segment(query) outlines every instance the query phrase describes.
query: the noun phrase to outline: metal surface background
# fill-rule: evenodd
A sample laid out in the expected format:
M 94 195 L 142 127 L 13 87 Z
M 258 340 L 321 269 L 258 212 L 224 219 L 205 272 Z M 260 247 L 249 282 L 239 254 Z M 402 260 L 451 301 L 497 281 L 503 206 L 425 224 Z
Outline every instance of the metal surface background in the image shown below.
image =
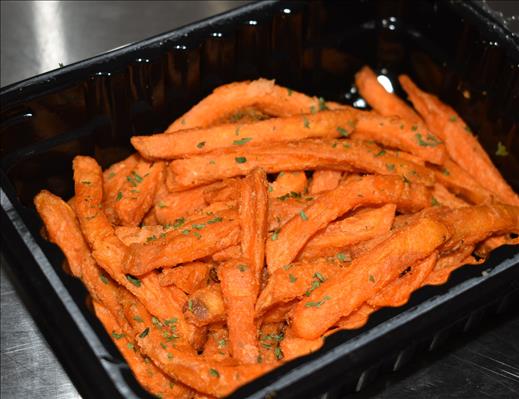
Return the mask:
M 1 1 L 1 51 L 0 86 L 6 85 L 58 67 L 60 63 L 69 64 L 119 46 L 157 34 L 247 3 L 243 1 L 46 1 L 39 2 L 20 1 Z M 439 352 L 419 358 L 403 370 L 378 380 L 366 390 L 350 397 L 355 398 L 519 398 L 519 316 L 517 311 L 492 320 L 473 333 L 451 342 Z M 13 287 L 4 269 L 5 258 L 0 257 L 1 267 L 1 397 L 6 399 L 34 397 L 43 399 L 58 398 L 68 399 L 80 397 L 38 330 Z M 487 4 L 504 18 L 511 29 L 519 31 L 519 1 L 496 1 Z

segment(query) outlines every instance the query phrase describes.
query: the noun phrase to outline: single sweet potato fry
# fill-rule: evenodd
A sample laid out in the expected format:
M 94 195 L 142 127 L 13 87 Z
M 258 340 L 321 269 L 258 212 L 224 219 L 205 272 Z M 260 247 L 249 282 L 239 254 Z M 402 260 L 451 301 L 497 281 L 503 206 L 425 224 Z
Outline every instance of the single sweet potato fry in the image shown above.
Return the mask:
M 456 194 L 460 195 L 464 199 L 473 204 L 481 204 L 493 202 L 494 194 L 484 188 L 473 178 L 453 161 L 448 159 L 441 168 L 433 168 L 437 181 Z
M 285 323 L 280 322 L 276 323 L 262 324 L 259 336 L 259 355 L 257 361 L 260 363 L 278 363 L 283 360 L 284 356 L 280 346 L 280 344 L 284 338 Z
M 303 299 L 296 307 L 292 323 L 292 328 L 298 337 L 309 339 L 317 338 L 336 323 L 342 317 L 346 317 L 399 275 L 407 266 L 427 257 L 437 248 L 447 241 L 450 235 L 446 227 L 442 224 L 430 218 L 422 218 L 414 224 L 403 228 L 393 233 L 390 238 L 380 244 L 371 251 L 352 261 L 351 265 L 338 273 L 315 289 L 307 299 Z
M 297 171 L 310 169 L 329 168 L 350 172 L 356 170 L 366 173 L 375 173 L 385 175 L 400 175 L 408 181 L 421 183 L 430 186 L 434 184 L 435 180 L 432 171 L 422 166 L 392 155 L 373 144 L 349 140 L 303 140 L 298 142 L 284 143 L 276 143 L 269 145 L 254 145 L 237 149 L 228 149 L 224 151 L 190 157 L 173 161 L 169 164 L 168 171 L 169 187 L 171 191 L 178 191 L 224 178 L 245 175 L 255 168 L 260 167 L 268 173 L 276 173 L 282 171 Z
M 337 323 L 337 330 L 347 329 L 347 330 L 360 328 L 364 326 L 367 322 L 371 314 L 377 310 L 377 308 L 372 306 L 368 305 L 368 303 L 364 303 L 356 310 L 347 316 L 340 319 Z
M 372 140 L 382 144 L 387 147 L 400 149 L 409 152 L 422 159 L 435 164 L 442 164 L 445 159 L 446 155 L 445 147 L 439 138 L 431 132 L 427 128 L 423 122 L 411 122 L 405 119 L 395 116 L 388 117 L 379 115 L 373 112 L 359 111 L 357 115 L 358 118 L 356 127 L 352 135 L 353 139 Z
M 511 234 L 504 234 L 492 236 L 486 239 L 477 246 L 475 253 L 480 257 L 486 259 L 491 252 L 495 249 L 501 246 L 506 245 L 519 245 L 519 236 L 516 232 Z
M 34 203 L 37 210 L 45 225 L 48 239 L 59 246 L 65 255 L 72 273 L 76 277 L 81 278 L 83 273 L 82 268 L 83 263 L 89 261 L 90 253 L 77 223 L 74 211 L 60 198 L 43 189 L 34 199 Z
M 184 224 L 178 230 L 172 231 L 162 238 L 143 244 L 132 244 L 125 265 L 126 272 L 135 275 L 142 275 L 160 267 L 168 267 L 196 260 L 211 255 L 220 250 L 239 243 L 240 237 L 240 224 L 235 211 L 227 211 L 205 217 L 189 225 Z
M 206 186 L 197 187 L 197 188 L 171 193 L 164 194 L 155 204 L 154 208 L 156 220 L 161 224 L 173 223 L 177 219 L 191 215 L 197 210 L 205 208 L 207 204 L 204 197 L 204 193 Z
M 221 262 L 241 257 L 242 255 L 241 245 L 234 245 L 214 253 L 211 257 L 213 261 L 217 262 Z
M 378 82 L 377 77 L 373 71 L 369 66 L 364 66 L 355 74 L 355 82 L 360 94 L 375 111 L 384 116 L 398 116 L 412 123 L 418 123 L 422 122 L 420 118 L 413 109 L 397 96 L 393 93 L 387 92 L 383 85 Z
M 159 181 L 163 178 L 164 168 L 164 163 L 158 162 L 151 164 L 144 161 L 139 161 L 132 172 L 127 176 L 127 180 L 120 189 L 115 204 L 115 211 L 119 220 L 125 225 L 135 226 L 139 224 L 152 205 Z
M 298 300 L 294 300 L 289 302 L 279 304 L 275 306 L 270 307 L 259 319 L 259 325 L 273 323 L 278 323 L 287 321 L 290 317 L 291 312 L 295 306 Z
M 211 327 L 208 333 L 208 338 L 203 351 L 202 356 L 207 359 L 219 361 L 225 360 L 230 358 L 229 347 L 228 342 L 229 340 L 228 335 L 228 331 L 226 327 L 222 325 L 215 325 Z
M 115 211 L 115 204 L 122 194 L 121 190 L 127 181 L 127 177 L 131 175 L 131 172 L 135 169 L 140 158 L 136 153 L 123 160 L 110 166 L 110 167 L 103 172 L 103 208 L 105 213 L 112 224 L 117 224 L 119 221 Z
M 167 160 L 181 158 L 192 155 L 204 154 L 218 149 L 233 148 L 246 148 L 252 144 L 270 144 L 278 142 L 286 142 L 300 140 L 308 138 L 337 138 L 343 136 L 342 129 L 349 124 L 354 123 L 355 118 L 353 109 L 334 110 L 324 111 L 313 114 L 298 115 L 281 118 L 277 118 L 245 124 L 238 124 L 230 123 L 216 126 L 209 128 L 193 129 L 177 132 L 173 135 L 167 134 L 158 134 L 146 136 L 133 136 L 130 141 L 135 148 L 144 158 L 152 160 Z
M 331 222 L 357 206 L 366 205 L 373 205 L 389 203 L 399 203 L 406 184 L 397 176 L 365 176 L 363 177 L 352 177 L 345 180 L 334 190 L 324 193 L 311 205 L 284 225 L 279 232 L 273 234 L 267 242 L 266 249 L 267 263 L 270 273 L 291 262 L 307 242 L 315 233 L 324 228 Z M 410 199 L 405 195 L 405 201 Z
M 342 177 L 342 173 L 339 171 L 328 169 L 322 169 L 314 171 L 309 187 L 309 194 L 317 194 L 334 189 L 337 187 Z
M 436 250 L 428 257 L 411 266 L 409 270 L 391 282 L 374 295 L 372 298 L 368 299 L 367 303 L 374 308 L 389 307 L 396 307 L 401 306 L 407 302 L 410 296 L 415 290 L 419 288 L 435 266 L 438 258 L 438 254 Z
M 229 332 L 229 341 L 230 351 L 233 358 L 244 364 L 252 364 L 257 363 L 259 352 L 256 326 L 254 320 L 254 309 L 258 287 L 256 272 L 247 259 L 231 260 L 219 266 L 218 270 L 218 274 L 221 284 L 221 289 L 227 315 L 227 325 Z
M 309 354 L 321 348 L 324 343 L 324 338 L 320 337 L 310 340 L 305 339 L 295 336 L 292 332 L 290 327 L 285 333 L 285 338 L 281 341 L 280 346 L 282 352 L 284 356 L 284 360 L 287 361 L 291 360 L 295 358 Z
M 464 265 L 474 262 L 474 259 L 471 255 L 474 250 L 474 245 L 467 245 L 469 246 L 464 246 L 455 251 L 440 257 L 434 268 L 425 279 L 422 284 L 423 286 L 430 285 L 437 285 L 444 284 L 448 279 L 451 273 L 458 268 Z
M 190 294 L 206 285 L 209 277 L 209 272 L 212 265 L 208 263 L 200 262 L 191 262 L 189 263 L 183 264 L 177 267 L 163 270 L 159 275 L 159 282 L 161 286 L 174 285 L 184 291 L 185 293 Z
M 161 225 L 151 225 L 149 226 L 138 227 L 136 226 L 118 226 L 114 227 L 115 235 L 127 246 L 136 243 L 144 243 L 155 240 L 160 237 L 165 235 L 168 231 L 168 229 Z
M 491 205 L 484 205 L 460 208 L 441 213 L 436 217 L 451 230 L 451 237 L 442 248 L 443 252 L 452 251 L 462 246 L 470 246 L 476 244 L 493 235 L 511 233 L 519 233 L 519 207 L 501 204 L 495 204 Z
M 96 315 L 102 323 L 107 333 L 111 335 L 112 340 L 128 364 L 134 375 L 139 382 L 145 389 L 153 394 L 166 398 L 174 399 L 178 398 L 191 399 L 193 394 L 193 390 L 164 374 L 157 366 L 135 349 L 135 341 L 122 332 L 123 331 L 110 311 L 98 302 L 94 301 L 93 304 Z
M 220 284 L 213 284 L 197 290 L 188 297 L 187 306 L 184 311 L 186 319 L 190 322 L 198 326 L 204 326 L 213 323 L 224 321 L 226 316 Z
M 340 260 L 335 262 L 322 258 L 304 262 L 297 262 L 280 268 L 271 274 L 265 287 L 258 298 L 256 305 L 256 317 L 261 317 L 267 311 L 274 306 L 292 301 L 297 298 L 308 296 L 325 281 L 341 270 Z
M 240 183 L 240 179 L 231 178 L 215 183 L 208 185 L 203 191 L 205 200 L 207 204 L 237 200 L 239 199 L 241 186 Z
M 68 204 L 58 197 L 43 189 L 34 199 L 35 206 L 40 216 L 44 222 L 49 240 L 59 246 L 66 258 L 74 276 L 81 278 L 93 299 L 106 305 L 115 314 L 120 311 L 117 296 L 114 290 L 115 283 L 95 262 L 91 255 L 90 250 L 81 232 L 76 216 Z
M 392 226 L 396 208 L 395 204 L 387 204 L 377 208 L 362 210 L 349 217 L 329 224 L 326 228 L 321 231 L 316 233 L 306 244 L 298 255 L 298 259 L 309 259 L 316 258 L 320 256 L 334 256 L 344 248 L 375 237 L 388 232 Z
M 465 201 L 453 194 L 449 191 L 440 183 L 436 183 L 433 188 L 432 195 L 434 205 L 443 205 L 453 209 L 462 207 L 470 205 Z
M 280 172 L 277 177 L 275 181 L 269 185 L 269 198 L 275 198 L 282 197 L 288 195 L 292 193 L 297 194 L 303 193 L 305 191 L 307 184 L 307 179 L 305 173 L 300 171 L 294 172 Z
M 240 192 L 240 200 L 239 215 L 241 231 L 241 248 L 243 256 L 247 259 L 252 274 L 256 284 L 249 288 L 254 289 L 251 293 L 254 305 L 259 290 L 261 273 L 263 271 L 265 252 L 265 243 L 267 235 L 267 221 L 268 204 L 267 181 L 265 172 L 260 169 L 254 169 L 242 182 L 242 186 Z M 249 317 L 253 318 L 252 313 Z
M 486 189 L 496 194 L 500 201 L 513 205 L 519 205 L 519 197 L 506 182 L 492 162 L 488 155 L 462 119 L 451 107 L 443 103 L 435 96 L 419 89 L 407 75 L 401 75 L 399 79 L 402 86 L 407 93 L 414 106 L 424 119 L 429 129 L 442 138 L 445 144 L 449 156 L 463 169 L 467 172 Z
M 253 81 L 235 82 L 218 87 L 214 91 L 168 127 L 165 133 L 172 133 L 180 130 L 203 127 L 208 127 L 221 120 L 230 117 L 231 120 L 241 120 L 241 109 L 253 107 L 269 115 L 283 117 L 314 112 L 329 109 L 347 108 L 346 106 L 324 101 L 278 85 L 272 80 L 261 78 Z
M 100 206 L 103 194 L 103 183 L 101 169 L 95 160 L 89 157 L 76 156 L 73 163 L 76 198 L 76 209 L 82 232 L 93 250 L 92 255 L 96 262 L 117 282 L 126 288 L 143 302 L 152 314 L 163 319 L 174 318 L 178 320 L 178 336 L 177 343 L 178 347 L 190 351 L 191 347 L 188 341 L 187 327 L 180 306 L 166 287 L 160 287 L 156 275 L 152 273 L 139 279 L 125 273 L 123 269 L 123 263 L 128 254 L 128 247 L 123 244 L 115 234 L 114 230 Z
M 304 196 L 298 197 L 291 195 L 287 196 L 269 199 L 268 229 L 270 231 L 274 231 L 281 228 L 285 223 L 304 209 L 313 203 L 316 196 Z
M 214 361 L 179 349 L 174 339 L 176 321 L 168 320 L 155 320 L 141 303 L 126 290 L 121 297 L 121 303 L 125 310 L 126 319 L 131 323 L 135 333 L 135 339 L 142 353 L 146 355 L 169 376 L 181 381 L 186 385 L 202 393 L 222 397 L 229 394 L 240 386 L 266 372 L 274 366 L 267 364 L 231 365 L 227 362 Z

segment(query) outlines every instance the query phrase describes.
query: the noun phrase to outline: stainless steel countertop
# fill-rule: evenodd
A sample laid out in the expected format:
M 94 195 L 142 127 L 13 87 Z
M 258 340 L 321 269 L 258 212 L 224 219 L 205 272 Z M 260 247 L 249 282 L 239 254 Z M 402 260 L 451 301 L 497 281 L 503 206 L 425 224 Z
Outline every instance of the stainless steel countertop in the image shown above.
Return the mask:
M 139 40 L 241 5 L 247 1 L 130 1 L 47 1 L 41 2 L 19 1 L 2 1 L 1 6 L 1 86 L 56 68 L 60 63 L 68 64 L 134 41 Z M 431 398 L 519 397 L 519 345 L 517 335 L 519 328 L 519 317 L 516 312 L 493 320 L 475 333 L 465 337 L 463 342 L 455 341 L 439 353 L 419 359 L 403 370 L 376 382 L 366 391 L 350 396 L 354 398 Z M 1 268 L 1 398 L 59 398 L 68 399 L 80 397 L 45 341 L 20 299 L 5 272 L 5 259 L 0 256 Z M 491 4 L 507 14 L 509 26 L 517 30 L 519 18 L 513 16 L 519 6 L 517 1 L 501 1 Z

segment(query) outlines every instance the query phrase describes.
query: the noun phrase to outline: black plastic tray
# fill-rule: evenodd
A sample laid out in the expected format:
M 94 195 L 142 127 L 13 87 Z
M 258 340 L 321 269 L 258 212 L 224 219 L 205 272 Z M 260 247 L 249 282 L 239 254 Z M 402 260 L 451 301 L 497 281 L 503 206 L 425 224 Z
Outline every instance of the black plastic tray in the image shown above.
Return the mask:
M 519 187 L 519 40 L 474 1 L 375 0 L 352 2 L 260 2 L 9 86 L 1 91 L 0 156 L 1 209 L 0 214 L 2 246 L 10 265 L 9 271 L 33 316 L 83 397 L 108 398 L 152 397 L 140 388 L 100 324 L 91 313 L 82 284 L 63 271 L 63 256 L 57 247 L 41 238 L 41 224 L 31 200 L 42 187 L 66 198 L 73 193 L 71 162 L 76 154 L 94 155 L 104 167 L 130 154 L 129 136 L 157 132 L 220 84 L 262 76 L 313 95 L 359 105 L 352 83 L 355 71 L 366 63 L 387 76 L 401 95 L 396 76 L 407 72 L 418 84 L 453 105 L 472 128 L 492 156 L 499 141 L 505 143 L 511 155 L 493 159 L 517 192 Z M 465 331 L 492 313 L 500 312 L 519 297 L 519 249 L 505 246 L 494 252 L 486 264 L 459 269 L 444 286 L 423 288 L 414 293 L 408 304 L 398 309 L 384 309 L 374 314 L 365 328 L 332 334 L 320 351 L 291 362 L 236 391 L 232 398 L 286 397 L 291 398 L 322 396 L 333 398 L 367 386 L 380 371 L 400 369 L 414 354 L 437 348 L 450 335 Z

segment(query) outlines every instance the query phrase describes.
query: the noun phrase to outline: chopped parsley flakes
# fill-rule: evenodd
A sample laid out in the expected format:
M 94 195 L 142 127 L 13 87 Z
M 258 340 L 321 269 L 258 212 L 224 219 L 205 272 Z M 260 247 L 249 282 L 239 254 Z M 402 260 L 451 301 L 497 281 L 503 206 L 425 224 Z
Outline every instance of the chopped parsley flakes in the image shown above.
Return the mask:
M 127 280 L 135 286 L 138 287 L 142 286 L 141 285 L 141 281 L 139 279 L 128 274 L 125 275 Z
M 324 296 L 322 300 L 318 301 L 309 302 L 305 303 L 305 307 L 315 307 L 319 308 L 322 305 L 327 301 L 331 299 L 331 297 L 327 296 Z
M 240 146 L 245 144 L 251 141 L 253 139 L 250 137 L 245 137 L 239 140 L 235 140 L 233 141 L 233 145 L 240 145 Z
M 499 141 L 497 147 L 496 153 L 494 153 L 498 156 L 508 156 L 509 154 L 507 149 L 506 146 Z

